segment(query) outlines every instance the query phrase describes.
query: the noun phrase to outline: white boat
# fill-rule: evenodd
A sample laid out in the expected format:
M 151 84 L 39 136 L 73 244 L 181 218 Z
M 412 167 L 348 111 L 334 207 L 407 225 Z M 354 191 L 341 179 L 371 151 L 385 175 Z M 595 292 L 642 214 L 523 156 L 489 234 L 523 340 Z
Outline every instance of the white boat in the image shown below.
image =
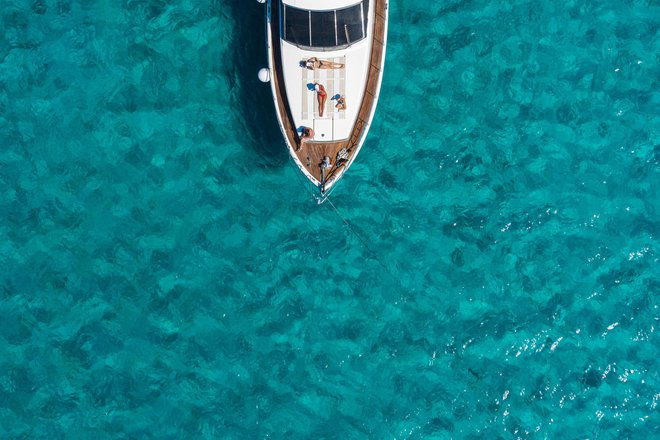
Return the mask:
M 270 80 L 278 121 L 293 161 L 320 193 L 319 202 L 324 201 L 334 186 L 354 161 L 363 145 L 373 118 L 380 90 L 385 58 L 388 21 L 388 0 L 268 0 L 266 14 L 268 49 L 268 70 L 262 69 L 260 79 Z

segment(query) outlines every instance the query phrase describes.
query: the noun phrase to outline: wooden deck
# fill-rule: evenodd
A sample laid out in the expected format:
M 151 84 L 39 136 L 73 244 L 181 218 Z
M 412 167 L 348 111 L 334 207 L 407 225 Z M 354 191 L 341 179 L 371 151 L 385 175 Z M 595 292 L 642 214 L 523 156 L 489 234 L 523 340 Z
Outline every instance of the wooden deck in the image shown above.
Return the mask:
M 373 40 L 370 67 L 364 95 L 352 133 L 348 139 L 332 142 L 306 141 L 296 153 L 300 161 L 310 174 L 319 181 L 322 181 L 321 166 L 324 157 L 328 156 L 331 161 L 331 167 L 326 176 L 325 181 L 339 174 L 345 163 L 350 162 L 372 113 L 378 86 L 382 61 L 384 56 L 385 27 L 386 21 L 386 0 L 371 0 L 375 7 L 375 14 Z M 278 110 L 282 116 L 285 134 L 290 145 L 300 147 L 300 141 L 286 97 L 283 73 L 279 67 L 271 78 L 275 87 Z M 280 12 L 279 1 L 274 1 L 271 10 L 271 27 L 273 54 L 276 60 L 271 60 L 273 66 L 281 66 L 280 28 Z M 348 160 L 337 163 L 337 155 L 342 148 L 347 148 L 349 155 Z

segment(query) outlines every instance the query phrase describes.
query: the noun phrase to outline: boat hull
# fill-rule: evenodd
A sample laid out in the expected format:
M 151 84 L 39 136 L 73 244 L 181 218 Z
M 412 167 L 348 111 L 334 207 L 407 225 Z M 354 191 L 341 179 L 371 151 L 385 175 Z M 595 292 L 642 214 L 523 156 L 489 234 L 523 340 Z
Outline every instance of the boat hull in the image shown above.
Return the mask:
M 285 72 L 285 68 L 291 69 L 291 63 L 283 67 L 283 51 L 291 50 L 282 38 L 280 13 L 281 9 L 281 0 L 269 0 L 267 4 L 266 23 L 267 27 L 268 61 L 273 99 L 280 127 L 292 160 L 300 170 L 319 191 L 318 201 L 323 201 L 355 160 L 363 145 L 374 116 L 382 80 L 386 49 L 388 0 L 370 0 L 369 51 L 365 78 L 360 85 L 361 99 L 348 104 L 357 105 L 348 134 L 344 139 L 333 139 L 326 141 L 314 139 L 301 142 L 300 131 L 301 127 L 296 125 L 296 119 L 292 112 L 293 105 L 289 101 L 286 77 L 290 78 L 288 84 L 292 89 L 291 72 Z M 318 56 L 329 56 L 326 52 Z M 292 67 L 299 70 L 299 66 Z

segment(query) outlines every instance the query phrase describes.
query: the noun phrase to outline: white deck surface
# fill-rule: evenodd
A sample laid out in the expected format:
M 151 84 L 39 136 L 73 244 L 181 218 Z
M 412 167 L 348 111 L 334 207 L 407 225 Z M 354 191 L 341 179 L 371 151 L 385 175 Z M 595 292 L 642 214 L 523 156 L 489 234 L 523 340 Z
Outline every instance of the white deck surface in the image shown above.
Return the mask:
M 281 41 L 282 53 L 282 68 L 288 101 L 296 127 L 312 127 L 315 132 L 315 141 L 335 141 L 348 138 L 354 125 L 363 95 L 369 69 L 372 27 L 369 25 L 366 38 L 348 48 L 336 51 L 313 51 L 301 49 L 285 41 Z M 318 69 L 310 70 L 299 66 L 300 61 L 306 60 L 312 57 L 316 57 L 321 60 L 335 61 L 345 65 L 343 69 Z M 325 87 L 328 95 L 325 105 L 323 118 L 319 116 L 316 92 L 308 90 L 308 85 L 312 86 L 316 81 Z M 331 99 L 334 95 L 341 95 L 345 97 L 347 109 L 337 112 L 335 110 L 336 101 Z

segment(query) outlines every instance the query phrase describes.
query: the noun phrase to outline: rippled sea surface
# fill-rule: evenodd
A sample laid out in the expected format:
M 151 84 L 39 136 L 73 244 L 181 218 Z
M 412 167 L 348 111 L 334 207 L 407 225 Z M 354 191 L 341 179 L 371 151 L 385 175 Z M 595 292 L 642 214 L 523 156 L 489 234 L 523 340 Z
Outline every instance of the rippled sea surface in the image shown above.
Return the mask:
M 449 1 L 391 0 L 388 54 L 379 107 L 365 147 L 328 202 L 317 207 L 288 157 L 276 122 L 269 87 L 258 82 L 255 72 L 266 63 L 263 6 L 248 0 L 142 1 L 0 0 L 0 438 L 236 438 L 402 439 L 445 438 L 651 439 L 660 437 L 660 309 L 660 5 L 653 0 Z

